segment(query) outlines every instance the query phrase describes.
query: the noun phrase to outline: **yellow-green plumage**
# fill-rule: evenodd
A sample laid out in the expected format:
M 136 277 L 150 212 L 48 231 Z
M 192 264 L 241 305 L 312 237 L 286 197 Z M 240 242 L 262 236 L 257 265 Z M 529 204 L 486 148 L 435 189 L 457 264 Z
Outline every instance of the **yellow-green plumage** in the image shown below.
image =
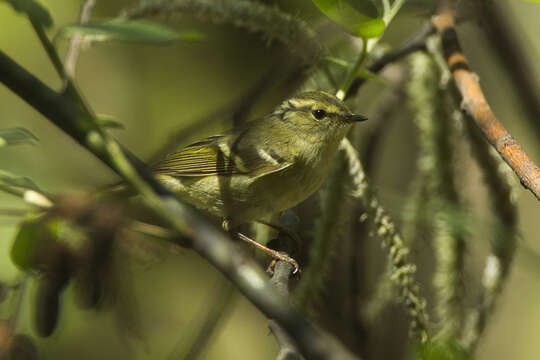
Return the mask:
M 366 118 L 353 115 L 341 101 L 332 95 L 322 92 L 307 92 L 286 101 L 271 114 L 263 118 L 249 123 L 243 128 L 228 134 L 209 137 L 170 155 L 154 167 L 157 178 L 187 201 L 218 216 L 226 218 L 234 224 L 263 219 L 272 214 L 297 205 L 319 188 L 327 173 L 332 159 L 340 142 L 353 122 Z

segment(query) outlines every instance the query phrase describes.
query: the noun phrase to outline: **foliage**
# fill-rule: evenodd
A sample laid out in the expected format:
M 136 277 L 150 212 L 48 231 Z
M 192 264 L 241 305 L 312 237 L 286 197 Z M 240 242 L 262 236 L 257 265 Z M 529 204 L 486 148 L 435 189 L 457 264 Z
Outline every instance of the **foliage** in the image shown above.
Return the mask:
M 88 41 L 98 42 L 101 41 L 117 41 L 141 43 L 159 45 L 167 45 L 179 40 L 188 41 L 199 41 L 204 39 L 204 35 L 195 31 L 181 32 L 177 32 L 164 26 L 144 21 L 128 21 L 120 19 L 94 21 L 83 24 L 66 25 L 61 27 L 56 37 L 60 38 L 65 37 L 69 38 L 75 35 L 83 36 Z

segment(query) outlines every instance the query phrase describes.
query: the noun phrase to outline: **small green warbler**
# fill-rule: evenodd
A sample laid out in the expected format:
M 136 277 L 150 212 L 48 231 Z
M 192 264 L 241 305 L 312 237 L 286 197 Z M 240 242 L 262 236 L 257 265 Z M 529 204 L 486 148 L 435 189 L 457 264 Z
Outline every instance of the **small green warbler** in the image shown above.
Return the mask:
M 153 170 L 159 180 L 182 198 L 194 205 L 226 220 L 231 227 L 247 222 L 265 219 L 273 214 L 295 206 L 304 200 L 319 188 L 326 176 L 340 142 L 354 122 L 366 120 L 365 116 L 352 114 L 341 100 L 330 94 L 323 92 L 306 92 L 285 101 L 270 114 L 260 119 L 248 123 L 241 129 L 221 135 L 212 136 L 192 144 L 177 152 L 172 153 L 156 165 Z

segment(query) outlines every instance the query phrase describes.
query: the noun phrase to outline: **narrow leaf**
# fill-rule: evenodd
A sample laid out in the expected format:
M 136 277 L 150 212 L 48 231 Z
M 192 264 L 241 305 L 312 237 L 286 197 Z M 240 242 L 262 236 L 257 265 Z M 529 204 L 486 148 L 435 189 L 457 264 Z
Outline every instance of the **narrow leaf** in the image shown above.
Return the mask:
M 365 68 L 360 68 L 357 73 L 357 76 L 369 80 L 373 80 L 382 83 L 386 83 L 386 80 L 374 73 Z
M 60 29 L 57 37 L 71 37 L 75 35 L 80 35 L 89 41 L 115 41 L 144 43 L 156 45 L 166 45 L 178 40 L 191 41 L 199 41 L 203 39 L 204 35 L 200 33 L 192 31 L 184 32 L 178 32 L 165 26 L 145 21 L 138 21 L 104 20 L 106 21 L 95 21 L 83 24 L 66 25 Z
M 41 24 L 46 28 L 50 28 L 53 24 L 53 20 L 48 10 L 36 0 L 0 0 L 9 3 L 13 8 L 16 12 L 22 13 L 33 19 Z
M 35 145 L 39 141 L 37 137 L 27 130 L 23 128 L 15 127 L 17 128 L 0 129 L 0 147 L 23 144 L 28 144 Z
M 319 9 L 322 12 L 333 21 L 342 26 L 354 35 L 365 39 L 378 37 L 384 32 L 385 28 L 384 22 L 378 14 L 377 8 L 369 0 L 311 0 Z
M 338 58 L 330 56 L 326 56 L 325 59 L 327 61 L 330 63 L 337 65 L 343 68 L 348 69 L 351 67 L 351 64 L 345 60 Z
M 6 171 L 0 170 L 0 185 L 19 188 L 41 192 L 41 191 L 34 181 L 30 178 L 25 176 L 16 175 Z
M 106 129 L 125 129 L 125 126 L 121 123 L 114 119 L 115 118 L 109 115 L 100 114 L 98 115 L 97 116 L 97 121 L 98 125 Z

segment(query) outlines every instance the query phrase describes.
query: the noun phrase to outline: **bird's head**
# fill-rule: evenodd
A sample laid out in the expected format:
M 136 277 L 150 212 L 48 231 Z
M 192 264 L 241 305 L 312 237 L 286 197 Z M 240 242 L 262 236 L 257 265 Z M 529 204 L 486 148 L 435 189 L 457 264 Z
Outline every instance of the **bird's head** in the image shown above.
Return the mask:
M 320 91 L 302 93 L 283 102 L 276 110 L 273 114 L 278 116 L 284 121 L 290 122 L 292 127 L 297 127 L 299 131 L 308 131 L 312 130 L 323 131 L 329 131 L 347 128 L 355 122 L 367 120 L 367 116 L 352 114 L 345 104 L 334 95 Z

